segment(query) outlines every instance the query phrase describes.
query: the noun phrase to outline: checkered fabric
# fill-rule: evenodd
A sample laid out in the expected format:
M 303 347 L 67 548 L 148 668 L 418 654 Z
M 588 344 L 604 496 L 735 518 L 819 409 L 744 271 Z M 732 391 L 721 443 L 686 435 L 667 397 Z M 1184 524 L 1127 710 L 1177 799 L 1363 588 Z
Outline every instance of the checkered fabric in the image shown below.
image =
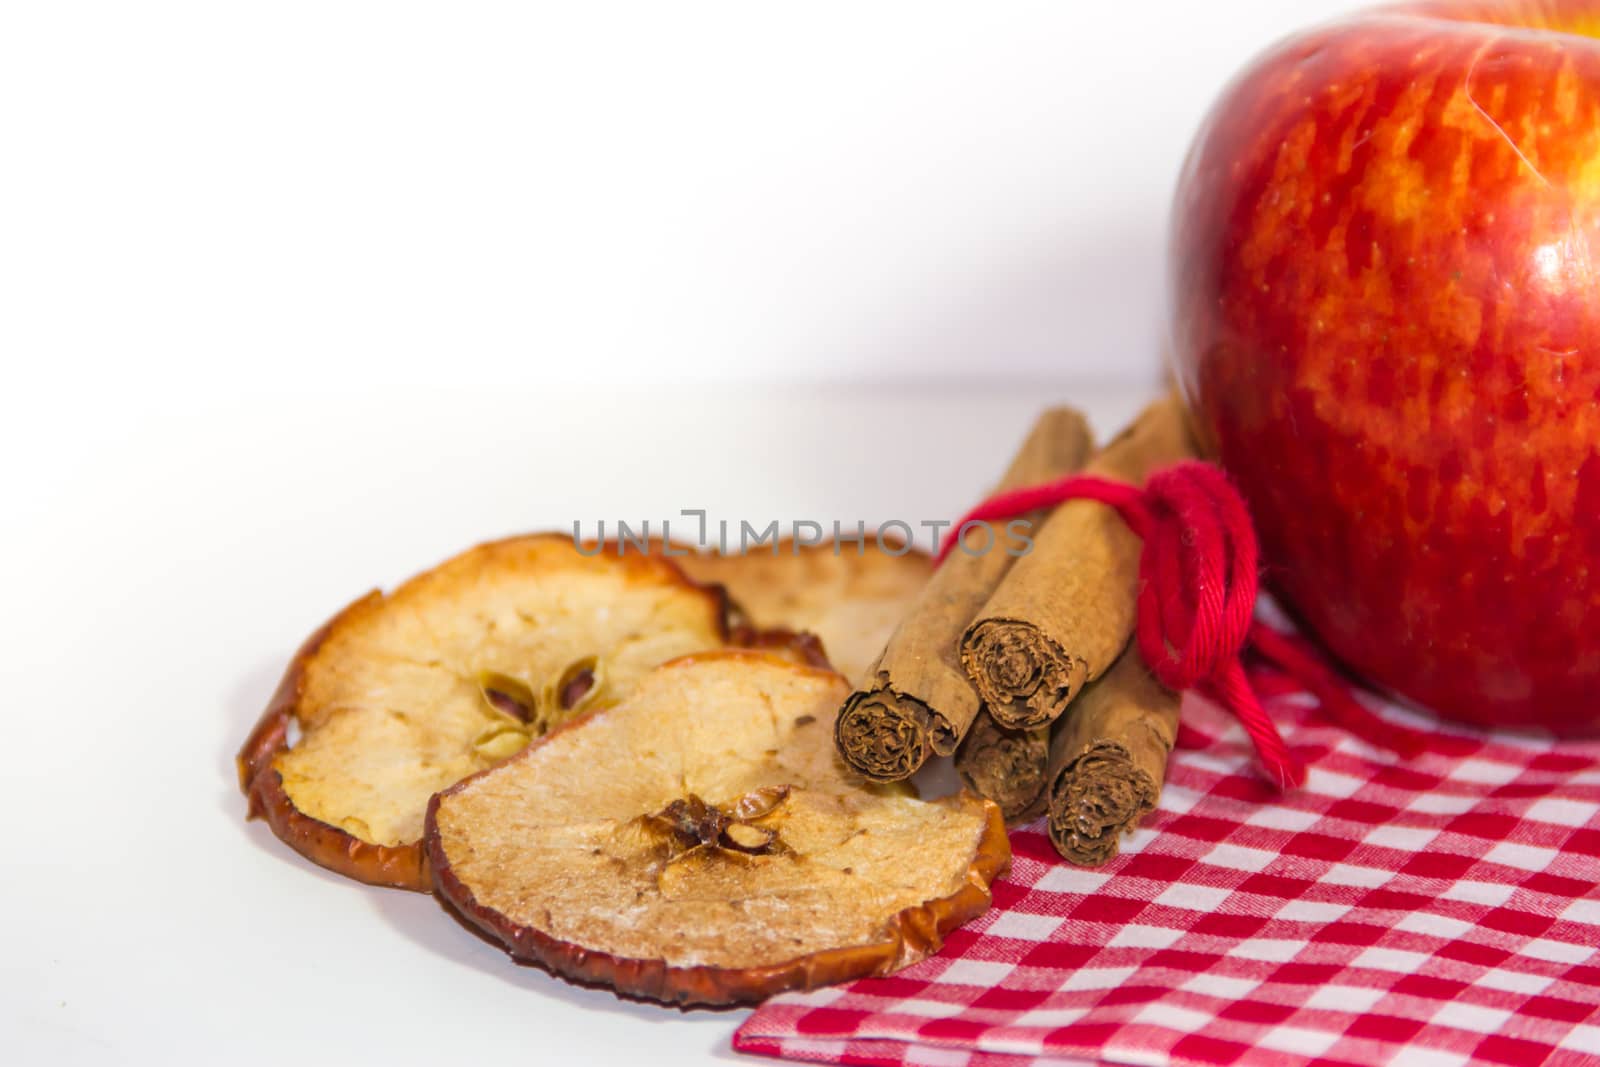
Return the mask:
M 892 977 L 774 999 L 757 1011 L 734 1037 L 740 1051 L 829 1063 L 1002 1066 L 1021 1063 L 1330 1066 L 1600 1065 L 1600 743 L 1482 734 L 1427 722 L 1391 706 L 1379 714 L 1433 731 L 1428 753 L 1406 762 L 1327 723 L 1302 695 L 1277 692 L 1269 704 L 1292 749 L 1312 767 L 1306 787 L 1280 798 L 1251 770 L 1248 740 L 1203 702 L 1185 704 L 1184 719 L 1214 743 L 1174 754 L 1159 810 L 1108 866 L 1095 871 L 1060 863 L 1039 824 L 1013 833 L 1014 864 L 986 915 L 951 935 L 943 952 Z M 1282 679 L 1258 677 L 1258 687 L 1282 690 Z

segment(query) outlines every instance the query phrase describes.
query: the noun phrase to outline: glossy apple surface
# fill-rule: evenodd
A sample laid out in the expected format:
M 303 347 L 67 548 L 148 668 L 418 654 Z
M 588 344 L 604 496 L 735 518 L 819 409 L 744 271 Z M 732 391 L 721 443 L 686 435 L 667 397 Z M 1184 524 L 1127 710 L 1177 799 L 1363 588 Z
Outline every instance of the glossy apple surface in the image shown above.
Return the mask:
M 1171 234 L 1171 342 L 1177 371 L 1202 433 L 1249 499 L 1262 541 L 1267 581 L 1337 657 L 1368 678 L 1442 714 L 1487 725 L 1544 726 L 1569 734 L 1600 730 L 1600 182 L 1600 39 L 1600 0 L 1522 5 L 1443 4 L 1380 9 L 1294 37 L 1262 56 L 1232 84 L 1202 127 L 1180 178 Z

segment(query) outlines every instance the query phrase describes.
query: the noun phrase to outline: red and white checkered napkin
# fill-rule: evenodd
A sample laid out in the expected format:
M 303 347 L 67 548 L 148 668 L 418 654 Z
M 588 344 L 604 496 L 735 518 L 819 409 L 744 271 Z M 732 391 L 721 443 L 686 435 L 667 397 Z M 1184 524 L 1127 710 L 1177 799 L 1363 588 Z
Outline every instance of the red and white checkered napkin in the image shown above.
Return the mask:
M 1014 864 L 989 913 L 951 936 L 943 953 L 889 978 L 774 999 L 757 1011 L 734 1037 L 740 1051 L 831 1063 L 1006 1066 L 1034 1059 L 1056 1063 L 1302 1065 L 1600 1065 L 1600 745 L 1440 732 L 1422 757 L 1405 762 L 1328 724 L 1301 698 L 1287 696 L 1269 704 L 1291 747 L 1312 766 L 1306 786 L 1280 799 L 1251 771 L 1249 743 L 1202 704 L 1185 705 L 1185 720 L 1219 736 L 1207 750 L 1175 752 L 1159 811 L 1107 867 L 1088 871 L 1060 863 L 1038 825 L 1012 834 Z M 1417 723 L 1392 707 L 1384 717 Z

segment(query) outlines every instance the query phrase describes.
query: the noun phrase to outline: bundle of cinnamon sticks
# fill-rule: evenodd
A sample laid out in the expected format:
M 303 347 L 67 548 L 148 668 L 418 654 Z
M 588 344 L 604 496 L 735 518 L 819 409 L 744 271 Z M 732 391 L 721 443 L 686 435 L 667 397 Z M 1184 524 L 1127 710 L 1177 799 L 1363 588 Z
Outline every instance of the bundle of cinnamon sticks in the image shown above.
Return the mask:
M 1156 806 L 1177 729 L 1179 696 L 1153 679 L 1133 643 L 1141 541 L 1109 506 L 1085 499 L 1028 517 L 1031 545 L 1021 552 L 1002 550 L 992 531 L 967 531 L 971 544 L 958 543 L 928 583 L 836 720 L 835 739 L 843 760 L 869 778 L 886 782 L 909 777 L 932 756 L 954 756 L 957 771 L 970 788 L 995 801 L 1013 824 L 1046 815 L 1050 840 L 1065 860 L 1095 866 L 1117 854 L 1120 837 Z M 1000 492 L 1080 472 L 1139 485 L 1154 471 L 1194 455 L 1179 401 L 1172 397 L 1151 406 L 1119 435 L 1096 451 L 1084 417 L 1066 408 L 1051 409 L 1038 419 L 998 486 Z

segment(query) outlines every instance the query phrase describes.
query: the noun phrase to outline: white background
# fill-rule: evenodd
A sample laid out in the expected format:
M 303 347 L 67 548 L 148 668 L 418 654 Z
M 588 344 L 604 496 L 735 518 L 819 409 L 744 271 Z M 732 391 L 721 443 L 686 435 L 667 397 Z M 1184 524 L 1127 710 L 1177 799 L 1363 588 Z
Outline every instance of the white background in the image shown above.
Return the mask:
M 586 3 L 554 4 L 122 3 L 97 6 L 60 1 L 9 4 L 0 20 L 0 237 L 8 349 L 75 381 L 194 390 L 243 380 L 315 387 L 328 382 L 882 380 L 1149 378 L 1157 365 L 1163 232 L 1176 171 L 1195 126 L 1229 75 L 1271 39 L 1353 5 L 1346 0 L 1145 0 L 1135 3 Z
M 1011 4 L 344 5 L 8 4 L 0 16 L 0 535 L 0 806 L 0 1057 L 8 1063 L 480 1062 L 503 1057 L 690 1062 L 723 1055 L 738 1017 L 631 1006 L 513 966 L 418 895 L 362 890 L 308 866 L 243 816 L 230 759 L 298 640 L 339 604 L 491 536 L 579 520 L 658 517 L 696 506 L 731 519 L 948 519 L 984 489 L 1044 402 L 1078 402 L 1108 431 L 1158 388 L 1163 230 L 1173 179 L 1193 128 L 1229 73 L 1274 36 L 1346 5 L 1308 0 Z

